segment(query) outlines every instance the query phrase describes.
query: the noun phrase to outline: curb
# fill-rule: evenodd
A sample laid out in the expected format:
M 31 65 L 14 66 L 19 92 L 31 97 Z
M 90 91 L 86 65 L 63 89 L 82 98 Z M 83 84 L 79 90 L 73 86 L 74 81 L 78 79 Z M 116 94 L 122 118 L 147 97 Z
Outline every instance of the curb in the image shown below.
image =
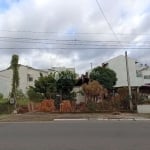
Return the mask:
M 96 120 L 101 121 L 109 121 L 107 120 L 114 121 L 150 121 L 150 119 L 146 118 L 99 118 Z
M 71 118 L 69 119 L 65 118 L 63 119 L 53 119 L 53 121 L 83 121 L 90 120 L 86 118 L 82 118 L 76 119 Z
M 62 119 L 55 119 L 52 121 L 85 121 L 90 120 L 105 121 L 150 121 L 150 119 L 144 118 L 96 118 L 98 119 L 94 118 L 96 119 L 88 118 L 81 118 L 77 119 L 69 118 L 71 119 L 64 118 Z
M 146 118 L 138 118 L 134 120 L 138 121 L 150 121 L 150 119 Z
M 105 118 L 103 119 L 101 118 L 96 119 L 99 121 L 109 121 L 107 120 L 116 121 L 124 121 L 122 120 L 131 121 L 136 121 L 136 119 L 134 118 Z

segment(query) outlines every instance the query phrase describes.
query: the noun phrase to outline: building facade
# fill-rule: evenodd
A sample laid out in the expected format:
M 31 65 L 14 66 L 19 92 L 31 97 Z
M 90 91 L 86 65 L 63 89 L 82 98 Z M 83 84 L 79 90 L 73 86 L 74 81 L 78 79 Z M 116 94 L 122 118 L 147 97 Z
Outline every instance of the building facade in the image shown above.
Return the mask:
M 58 72 L 69 70 L 68 71 L 75 73 L 75 68 L 71 68 L 61 67 L 53 67 L 50 69 Z
M 18 88 L 19 90 L 20 88 L 25 95 L 27 91 L 30 86 L 34 86 L 34 81 L 38 79 L 38 77 L 39 79 L 41 72 L 43 76 L 47 76 L 50 73 L 55 72 L 59 72 L 67 70 L 71 71 L 75 73 L 75 68 L 56 67 L 53 67 L 50 69 L 45 70 L 41 69 L 36 69 L 28 66 L 20 65 L 19 66 L 19 88 Z M 0 93 L 1 93 L 5 96 L 3 97 L 8 97 L 11 91 L 12 85 L 12 75 L 13 73 L 11 68 L 10 68 L 0 71 Z
M 39 69 L 35 69 L 31 67 L 22 65 L 19 65 L 19 88 L 17 89 L 21 89 L 24 94 L 26 94 L 27 90 L 29 87 L 30 86 L 34 86 L 34 81 L 38 79 L 39 76 L 40 78 L 40 73 L 44 74 L 42 75 L 44 76 L 48 75 L 48 71 L 41 70 Z M 1 93 L 5 96 L 3 97 L 8 97 L 11 91 L 12 85 L 12 69 L 8 68 L 8 69 L 0 71 L 0 93 Z
M 7 97 L 8 96 L 10 91 L 8 90 L 11 88 L 9 84 L 10 82 L 9 77 L 4 75 L 0 75 L 0 93 L 3 94 L 4 97 Z
M 130 83 L 132 87 L 139 87 L 144 85 L 150 83 L 150 70 L 148 66 L 147 69 L 138 67 L 137 61 L 136 60 L 129 57 L 127 58 L 128 62 L 128 67 L 130 79 Z M 127 77 L 127 75 L 126 60 L 125 56 L 121 55 L 119 56 L 114 58 L 102 64 L 109 68 L 115 71 L 117 76 L 117 82 L 115 86 L 116 87 L 123 87 L 128 86 Z

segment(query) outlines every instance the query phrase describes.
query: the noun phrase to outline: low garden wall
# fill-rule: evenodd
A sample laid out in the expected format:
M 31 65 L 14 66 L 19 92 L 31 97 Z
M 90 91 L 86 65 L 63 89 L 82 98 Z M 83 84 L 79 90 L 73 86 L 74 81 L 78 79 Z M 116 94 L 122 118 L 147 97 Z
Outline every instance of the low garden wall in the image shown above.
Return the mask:
M 140 113 L 150 113 L 150 104 L 144 104 L 140 105 L 137 105 L 137 112 Z

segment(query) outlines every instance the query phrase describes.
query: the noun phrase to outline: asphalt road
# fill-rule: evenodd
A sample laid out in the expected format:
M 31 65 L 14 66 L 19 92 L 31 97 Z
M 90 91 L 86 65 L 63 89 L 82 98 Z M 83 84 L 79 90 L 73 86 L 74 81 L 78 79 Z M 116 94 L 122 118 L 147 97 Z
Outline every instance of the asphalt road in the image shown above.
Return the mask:
M 92 120 L 88 121 L 57 121 L 38 123 L 0 123 L 0 150 L 150 150 L 150 121 L 101 121 Z

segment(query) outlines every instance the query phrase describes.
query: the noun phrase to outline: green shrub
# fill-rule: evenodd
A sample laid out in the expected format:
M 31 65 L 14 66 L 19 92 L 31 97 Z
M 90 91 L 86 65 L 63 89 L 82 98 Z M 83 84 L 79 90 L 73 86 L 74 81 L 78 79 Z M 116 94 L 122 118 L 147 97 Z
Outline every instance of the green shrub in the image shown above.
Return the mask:
M 3 95 L 4 94 L 0 93 L 0 100 L 3 99 Z
M 0 114 L 8 114 L 12 113 L 14 109 L 14 105 L 10 105 L 9 102 L 4 102 L 6 103 L 0 103 Z
M 18 100 L 27 99 L 26 95 L 25 95 L 21 89 L 20 89 L 16 91 L 16 96 Z
M 37 102 L 38 102 L 42 101 L 44 97 L 43 97 L 41 93 L 36 92 L 31 86 L 27 92 L 28 97 L 30 101 Z
M 88 102 L 87 104 L 87 108 L 89 112 L 96 112 L 97 106 L 95 102 Z

